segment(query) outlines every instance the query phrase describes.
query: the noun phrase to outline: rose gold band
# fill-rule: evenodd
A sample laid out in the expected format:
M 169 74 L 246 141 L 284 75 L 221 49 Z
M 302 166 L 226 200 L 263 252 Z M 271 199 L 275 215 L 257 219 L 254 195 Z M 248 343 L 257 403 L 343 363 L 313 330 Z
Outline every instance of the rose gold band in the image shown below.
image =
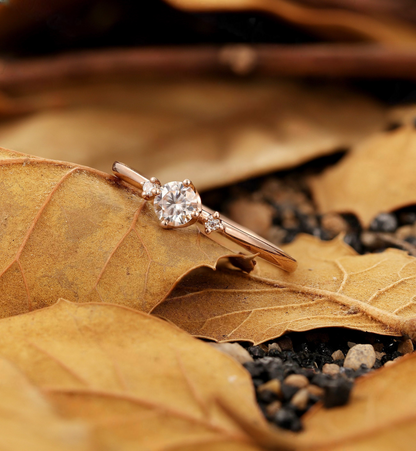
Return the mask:
M 243 248 L 253 254 L 257 254 L 265 260 L 288 272 L 293 272 L 297 267 L 297 261 L 287 254 L 278 247 L 241 226 L 228 219 L 221 217 L 221 229 L 209 235 L 210 238 L 230 249 L 229 243 L 230 241 Z M 141 189 L 145 183 L 150 181 L 137 172 L 120 162 L 115 162 L 113 166 L 113 171 L 116 176 Z M 214 213 L 208 208 L 203 205 L 198 215 L 192 223 L 196 222 L 202 233 L 208 236 L 203 226 L 209 218 L 212 218 Z

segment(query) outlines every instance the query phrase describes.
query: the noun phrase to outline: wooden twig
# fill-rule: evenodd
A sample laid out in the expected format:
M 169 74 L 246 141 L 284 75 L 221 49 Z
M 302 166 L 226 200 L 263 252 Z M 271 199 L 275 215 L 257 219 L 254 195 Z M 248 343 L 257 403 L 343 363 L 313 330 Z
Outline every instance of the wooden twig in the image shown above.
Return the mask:
M 80 80 L 124 76 L 192 76 L 231 73 L 239 75 L 258 74 L 271 76 L 314 77 L 395 78 L 416 80 L 416 51 L 408 49 L 388 49 L 370 45 L 339 46 L 338 45 L 314 45 L 287 46 L 279 45 L 233 45 L 223 46 L 123 49 L 87 51 L 33 59 L 10 61 L 0 60 L 0 89 L 30 88 L 75 80 Z

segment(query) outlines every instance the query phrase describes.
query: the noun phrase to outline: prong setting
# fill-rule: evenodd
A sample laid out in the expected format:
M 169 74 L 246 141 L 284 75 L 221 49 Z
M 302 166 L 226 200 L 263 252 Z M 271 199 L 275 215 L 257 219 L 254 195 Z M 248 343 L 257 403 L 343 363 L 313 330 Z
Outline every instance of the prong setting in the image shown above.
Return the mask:
M 209 215 L 206 219 L 204 223 L 205 227 L 205 233 L 208 235 L 215 231 L 224 231 L 224 227 L 221 219 L 220 218 L 220 214 L 217 212 L 214 213 Z
M 155 177 L 151 177 L 150 180 L 151 183 L 160 187 L 161 186 L 161 182 Z
M 169 226 L 169 222 L 166 220 L 162 220 L 160 223 L 163 228 L 172 228 Z
M 183 184 L 185 187 L 189 187 L 193 185 L 192 184 L 191 180 L 187 179 L 186 178 L 183 182 Z

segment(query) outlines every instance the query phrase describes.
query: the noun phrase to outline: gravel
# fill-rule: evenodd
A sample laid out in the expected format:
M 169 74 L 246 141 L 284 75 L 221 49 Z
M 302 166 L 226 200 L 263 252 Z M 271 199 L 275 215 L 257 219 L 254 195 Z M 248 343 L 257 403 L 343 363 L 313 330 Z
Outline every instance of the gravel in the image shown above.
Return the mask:
M 398 349 L 409 350 L 410 346 L 408 341 L 393 337 L 387 337 L 345 329 L 322 329 L 308 332 L 291 333 L 258 346 L 250 346 L 246 348 L 254 360 L 243 364 L 251 376 L 254 384 L 258 403 L 268 421 L 282 428 L 297 432 L 302 429 L 302 415 L 318 402 L 322 402 L 325 408 L 339 407 L 348 403 L 355 380 L 399 357 L 403 354 Z M 353 367 L 344 364 L 354 357 Z

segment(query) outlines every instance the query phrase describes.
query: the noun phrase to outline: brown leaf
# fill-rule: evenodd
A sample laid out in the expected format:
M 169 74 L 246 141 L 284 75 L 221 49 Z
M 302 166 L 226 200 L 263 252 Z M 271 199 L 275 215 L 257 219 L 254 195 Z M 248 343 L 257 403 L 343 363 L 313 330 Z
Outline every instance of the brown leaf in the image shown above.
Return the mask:
M 96 301 L 118 303 L 142 310 L 149 311 L 163 300 L 179 279 L 194 268 L 206 265 L 213 268 L 220 257 L 232 253 L 201 234 L 195 226 L 184 229 L 167 231 L 160 227 L 152 207 L 142 200 L 135 189 L 117 183 L 114 177 L 85 167 L 23 155 L 0 149 L 0 231 L 0 318 L 51 305 L 61 295 L 74 302 Z
M 338 8 L 311 8 L 289 0 L 164 0 L 168 3 L 177 8 L 194 11 L 258 11 L 272 14 L 295 25 L 309 29 L 321 35 L 342 40 L 346 39 L 372 41 L 388 45 L 403 46 L 411 47 L 416 41 L 416 34 L 412 26 L 403 21 L 394 20 L 390 15 L 383 16 L 378 13 L 374 18 L 370 15 Z
M 26 378 L 17 368 L 4 358 L 0 358 L 0 372 L 1 376 L 0 389 L 0 449 L 7 451 L 21 450 L 42 451 L 86 451 L 91 450 L 89 436 L 91 432 L 90 428 L 85 422 L 69 420 L 59 416 L 42 393 L 33 385 Z
M 263 433 L 265 442 L 268 436 L 283 449 L 287 449 L 284 434 L 272 436 L 255 400 L 251 378 L 244 368 L 229 357 L 163 321 L 148 315 L 114 305 L 92 304 L 77 305 L 62 300 L 52 307 L 0 321 L 0 355 L 14 363 L 37 386 L 44 392 L 59 412 L 67 418 L 80 420 L 92 427 L 93 450 L 135 450 L 139 449 L 160 450 L 257 450 L 261 447 L 251 435 L 251 430 Z
M 315 408 L 303 417 L 304 421 L 305 432 L 298 435 L 300 442 L 305 446 L 300 449 L 342 451 L 374 450 L 383 451 L 389 451 L 393 449 L 413 451 L 416 438 L 416 389 L 413 377 L 416 371 L 416 353 L 401 358 L 391 366 L 385 367 L 359 379 L 352 392 L 352 398 L 347 406 L 334 409 Z
M 416 179 L 414 175 L 414 164 L 416 160 L 416 131 L 412 125 L 406 125 L 396 130 L 375 135 L 365 141 L 347 155 L 335 166 L 328 169 L 323 173 L 310 180 L 311 189 L 315 200 L 321 213 L 331 212 L 335 211 L 353 213 L 358 216 L 364 226 L 368 226 L 373 218 L 379 213 L 390 211 L 416 203 Z
M 277 337 L 288 331 L 303 331 L 323 327 L 343 327 L 388 335 L 408 334 L 415 338 L 416 294 L 416 259 L 401 251 L 390 249 L 382 253 L 359 256 L 339 238 L 329 242 L 323 242 L 306 234 L 284 249 L 299 260 L 298 270 L 291 274 L 280 274 L 270 265 L 259 260 L 256 270 L 249 276 L 233 270 L 218 271 L 215 275 L 208 269 L 191 274 L 179 284 L 167 300 L 156 308 L 153 313 L 170 321 L 194 335 L 209 338 L 220 342 L 242 340 L 260 343 Z
M 0 124 L 0 141 L 3 146 L 53 159 L 70 161 L 108 171 L 114 160 L 124 161 L 148 177 L 156 176 L 164 182 L 191 178 L 199 190 L 212 188 L 273 171 L 293 167 L 310 159 L 349 147 L 383 126 L 385 112 L 382 107 L 365 97 L 346 90 L 315 86 L 313 90 L 306 86 L 289 82 L 264 80 L 232 82 L 221 80 L 189 80 L 114 84 L 90 84 L 17 97 L 20 104 L 38 107 L 44 102 L 44 111 L 13 121 Z M 61 103 L 61 109 L 49 107 Z

